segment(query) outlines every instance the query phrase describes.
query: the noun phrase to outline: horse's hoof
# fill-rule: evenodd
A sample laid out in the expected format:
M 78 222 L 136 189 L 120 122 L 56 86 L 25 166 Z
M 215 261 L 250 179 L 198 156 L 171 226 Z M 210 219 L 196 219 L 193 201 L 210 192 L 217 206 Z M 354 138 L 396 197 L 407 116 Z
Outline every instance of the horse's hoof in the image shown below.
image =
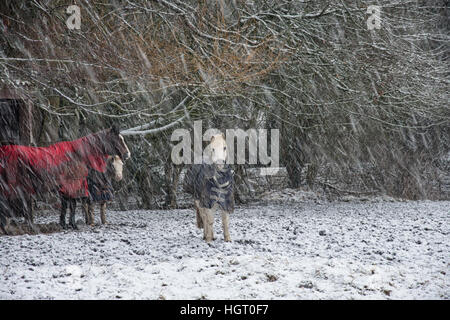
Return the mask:
M 70 227 L 74 230 L 78 230 L 78 226 L 75 224 L 71 224 Z

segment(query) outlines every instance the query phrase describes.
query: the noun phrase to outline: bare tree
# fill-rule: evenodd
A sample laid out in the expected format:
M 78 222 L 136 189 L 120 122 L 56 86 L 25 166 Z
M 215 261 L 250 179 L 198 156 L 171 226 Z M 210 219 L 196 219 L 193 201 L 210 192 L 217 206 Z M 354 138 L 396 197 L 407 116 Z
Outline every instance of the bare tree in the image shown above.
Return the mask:
M 59 139 L 76 126 L 79 133 L 119 122 L 135 156 L 127 167 L 134 182 L 126 187 L 138 194 L 147 208 L 153 204 L 149 197 L 156 183 L 161 193 L 167 192 L 167 205 L 173 206 L 179 169 L 166 161 L 170 153 L 169 134 L 177 127 L 190 126 L 194 120 L 201 119 L 218 128 L 237 127 L 243 128 L 268 126 L 281 129 L 282 164 L 287 167 L 292 187 L 303 185 L 302 172 L 308 166 L 308 183 L 312 186 L 328 186 L 356 191 L 379 191 L 411 198 L 435 196 L 435 186 L 439 177 L 439 159 L 449 151 L 448 70 L 448 1 L 286 1 L 241 1 L 237 0 L 203 1 L 75 1 L 81 9 L 81 30 L 69 30 L 66 9 L 74 1 L 5 1 L 1 4 L 0 69 L 2 78 L 21 78 L 33 84 L 30 96 L 48 119 L 56 119 L 62 129 Z M 379 6 L 381 16 L 380 29 L 368 30 L 368 5 Z M 148 173 L 155 167 L 165 167 L 167 171 Z M 61 100 L 57 108 L 52 100 L 56 95 Z

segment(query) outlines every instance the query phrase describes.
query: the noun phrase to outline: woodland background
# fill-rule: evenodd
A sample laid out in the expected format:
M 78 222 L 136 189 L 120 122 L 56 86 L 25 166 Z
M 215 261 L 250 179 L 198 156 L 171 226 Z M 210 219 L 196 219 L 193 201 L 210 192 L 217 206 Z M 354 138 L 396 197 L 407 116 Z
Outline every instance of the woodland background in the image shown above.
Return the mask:
M 449 0 L 296 1 L 277 0 L 257 1 L 223 0 L 96 1 L 3 0 L 0 4 L 0 84 L 22 89 L 33 104 L 33 145 L 44 146 L 58 141 L 73 139 L 116 123 L 120 125 L 133 157 L 125 165 L 125 180 L 117 185 L 121 209 L 127 209 L 131 202 L 139 208 L 176 207 L 182 166 L 174 166 L 170 160 L 171 134 L 175 128 L 191 128 L 194 120 L 203 120 L 203 128 L 271 128 L 280 130 L 280 165 L 286 168 L 286 183 L 293 188 L 302 187 L 325 190 L 331 194 L 381 194 L 410 199 L 449 199 L 450 143 L 449 73 Z M 243 202 L 254 197 L 257 190 L 252 187 L 251 164 L 235 167 L 237 182 L 237 200 Z M 73 4 L 81 7 L 81 30 L 67 28 L 67 6 Z M 368 5 L 378 5 L 381 9 L 381 29 L 367 30 Z

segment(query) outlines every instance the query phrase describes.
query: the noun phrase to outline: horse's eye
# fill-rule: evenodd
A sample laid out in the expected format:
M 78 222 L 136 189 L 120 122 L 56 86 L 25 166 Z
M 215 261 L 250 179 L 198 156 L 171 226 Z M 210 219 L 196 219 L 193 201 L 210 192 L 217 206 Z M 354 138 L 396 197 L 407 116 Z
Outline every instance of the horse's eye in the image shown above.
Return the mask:
M 216 149 L 212 148 L 212 151 L 215 152 L 215 150 Z
M 226 147 L 224 147 L 224 152 L 226 149 Z

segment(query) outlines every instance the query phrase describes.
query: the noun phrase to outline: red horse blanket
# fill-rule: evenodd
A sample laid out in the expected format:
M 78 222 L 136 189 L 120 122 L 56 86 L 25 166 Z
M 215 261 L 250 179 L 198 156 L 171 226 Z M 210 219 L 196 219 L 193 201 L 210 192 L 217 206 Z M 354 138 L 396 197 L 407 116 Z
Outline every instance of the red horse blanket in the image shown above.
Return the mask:
M 23 185 L 31 185 L 29 182 L 24 184 L 20 175 L 25 168 L 35 176 L 39 183 L 47 183 L 51 186 L 58 188 L 60 192 L 69 197 L 80 197 L 88 195 L 86 178 L 88 173 L 88 167 L 101 172 L 106 172 L 106 163 L 107 155 L 103 155 L 99 150 L 95 150 L 88 142 L 85 137 L 76 140 L 57 143 L 47 147 L 32 147 L 17 145 L 8 145 L 0 147 L 0 188 L 7 197 L 13 196 L 17 191 L 17 187 L 23 187 L 25 192 L 34 193 L 36 191 Z

